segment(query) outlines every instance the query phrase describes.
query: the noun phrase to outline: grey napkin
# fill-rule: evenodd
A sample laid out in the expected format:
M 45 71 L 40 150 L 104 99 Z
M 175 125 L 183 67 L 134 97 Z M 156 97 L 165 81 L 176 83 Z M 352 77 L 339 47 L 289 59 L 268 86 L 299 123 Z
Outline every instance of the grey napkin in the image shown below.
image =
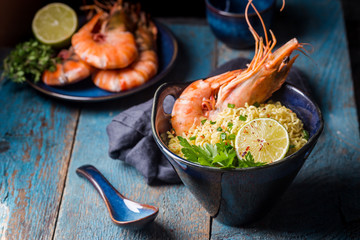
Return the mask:
M 152 99 L 151 99 L 143 103 L 130 108 L 122 112 L 116 116 L 107 127 L 107 132 L 109 139 L 109 156 L 114 159 L 120 159 L 133 166 L 145 177 L 148 184 L 153 183 L 156 179 L 168 183 L 180 183 L 181 181 L 164 155 L 160 151 L 153 138 L 151 130 L 151 121 Z
M 128 109 L 115 116 L 111 122 L 107 127 L 107 132 L 109 139 L 109 156 L 114 159 L 122 160 L 136 168 L 145 178 L 148 184 L 151 184 L 158 180 L 167 183 L 180 183 L 181 181 L 164 155 L 163 155 L 153 139 L 151 128 L 151 120 L 152 98 L 146 102 L 135 106 Z M 287 81 L 296 86 L 310 96 L 309 87 L 304 75 L 300 71 L 293 67 L 290 72 Z M 209 76 L 213 76 L 224 72 L 245 67 L 249 60 L 242 58 L 236 58 L 222 65 L 210 73 Z

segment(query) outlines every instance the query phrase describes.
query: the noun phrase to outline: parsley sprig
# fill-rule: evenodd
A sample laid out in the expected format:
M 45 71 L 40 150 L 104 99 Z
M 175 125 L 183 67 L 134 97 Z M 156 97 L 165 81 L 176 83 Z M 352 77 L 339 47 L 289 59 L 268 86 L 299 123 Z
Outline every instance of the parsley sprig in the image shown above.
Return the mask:
M 54 51 L 50 46 L 42 44 L 36 40 L 31 39 L 31 40 L 18 44 L 12 52 L 4 59 L 3 66 L 4 70 L 2 76 L 13 80 L 14 82 L 21 83 L 29 79 L 33 80 L 35 83 L 39 81 L 42 73 L 46 70 L 54 71 L 56 68 L 56 63 L 58 60 L 58 58 L 53 57 Z
M 303 137 L 305 140 L 309 140 L 310 136 L 308 131 L 307 130 L 303 130 Z
M 250 152 L 247 152 L 243 159 L 238 159 L 235 149 L 232 146 L 221 140 L 220 142 L 213 145 L 206 143 L 204 147 L 192 145 L 184 138 L 180 136 L 178 136 L 179 141 L 182 148 L 181 150 L 187 160 L 206 166 L 216 167 L 223 168 L 245 168 L 249 167 L 262 166 L 266 163 L 259 162 L 255 162 L 253 157 Z

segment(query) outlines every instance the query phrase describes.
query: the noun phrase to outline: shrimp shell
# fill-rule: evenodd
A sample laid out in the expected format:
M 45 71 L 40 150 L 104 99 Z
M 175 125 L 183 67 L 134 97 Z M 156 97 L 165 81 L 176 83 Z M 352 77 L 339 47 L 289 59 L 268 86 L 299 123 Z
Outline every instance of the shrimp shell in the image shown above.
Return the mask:
M 92 71 L 92 67 L 83 61 L 75 54 L 71 48 L 68 50 L 63 50 L 58 54 L 63 57 L 62 63 L 56 63 L 56 71 L 52 72 L 48 70 L 44 71 L 42 77 L 42 81 L 46 84 L 52 86 L 60 86 L 78 82 L 90 76 Z
M 155 25 L 151 20 L 147 19 L 145 13 L 141 12 L 139 15 L 139 19 L 135 33 L 137 45 L 140 53 L 138 58 L 129 67 L 116 70 L 101 70 L 96 72 L 93 76 L 93 81 L 98 87 L 111 92 L 118 92 L 128 90 L 143 84 L 153 77 L 158 72 L 158 60 L 156 50 L 155 52 L 156 46 L 157 29 Z
M 106 30 L 97 34 L 93 32 L 100 19 L 107 15 L 103 12 L 99 12 L 72 37 L 72 45 L 74 48 L 75 52 L 82 60 L 95 67 L 101 69 L 114 69 L 127 67 L 129 65 L 137 58 L 138 52 L 134 36 L 132 33 L 119 28 L 112 29 L 108 31 Z
M 134 88 L 143 84 L 149 79 L 156 74 L 158 67 L 158 63 L 157 56 L 155 52 L 151 50 L 147 50 L 140 53 L 139 59 L 137 60 L 127 68 L 115 70 L 105 70 L 94 72 L 93 81 L 95 85 L 105 90 L 114 92 L 118 92 Z

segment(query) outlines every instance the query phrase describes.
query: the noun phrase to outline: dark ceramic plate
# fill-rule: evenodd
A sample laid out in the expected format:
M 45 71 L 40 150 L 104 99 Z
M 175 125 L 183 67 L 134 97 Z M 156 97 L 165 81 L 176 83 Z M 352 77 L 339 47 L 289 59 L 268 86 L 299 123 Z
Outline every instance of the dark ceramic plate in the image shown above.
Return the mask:
M 39 91 L 47 95 L 60 99 L 81 102 L 95 102 L 115 99 L 127 96 L 138 92 L 160 81 L 169 72 L 173 65 L 177 56 L 178 50 L 177 42 L 171 31 L 165 26 L 157 21 L 155 21 L 158 31 L 158 42 L 157 40 L 159 63 L 159 69 L 157 75 L 144 84 L 136 88 L 126 91 L 116 93 L 103 90 L 94 85 L 90 78 L 74 84 L 62 87 L 55 87 L 49 86 L 41 82 L 35 84 L 32 81 L 28 80 L 29 85 Z

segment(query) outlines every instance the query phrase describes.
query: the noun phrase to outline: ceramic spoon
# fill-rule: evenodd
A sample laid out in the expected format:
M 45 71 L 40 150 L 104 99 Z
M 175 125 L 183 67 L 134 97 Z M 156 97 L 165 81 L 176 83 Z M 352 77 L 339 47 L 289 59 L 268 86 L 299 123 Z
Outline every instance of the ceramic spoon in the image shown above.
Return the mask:
M 128 199 L 118 192 L 98 170 L 94 166 L 90 165 L 86 165 L 79 167 L 75 172 L 80 176 L 84 177 L 90 181 L 100 194 L 104 201 L 109 211 L 111 219 L 114 223 L 119 225 L 123 227 L 134 229 L 139 229 L 143 227 L 148 223 L 154 220 L 158 213 L 158 208 L 150 205 L 142 204 L 133 201 Z

